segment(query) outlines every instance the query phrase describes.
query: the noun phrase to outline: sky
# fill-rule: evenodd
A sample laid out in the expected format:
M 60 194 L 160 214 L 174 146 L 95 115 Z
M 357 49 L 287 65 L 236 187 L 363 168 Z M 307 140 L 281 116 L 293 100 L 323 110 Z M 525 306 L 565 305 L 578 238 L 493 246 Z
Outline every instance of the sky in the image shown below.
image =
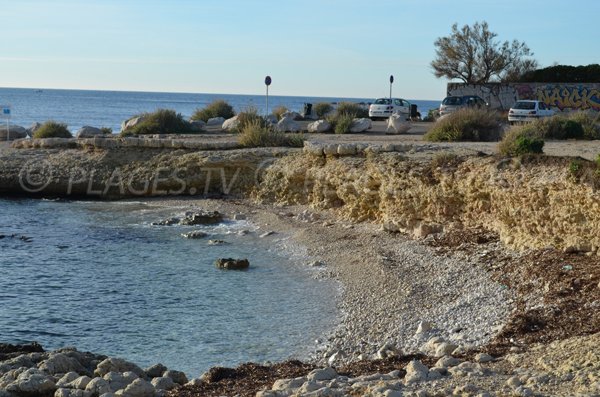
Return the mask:
M 52 88 L 238 94 L 264 94 L 264 77 L 270 74 L 273 82 L 268 92 L 274 95 L 374 98 L 389 95 L 389 76 L 394 75 L 393 94 L 402 98 L 439 100 L 445 96 L 447 80 L 434 77 L 430 65 L 435 55 L 434 40 L 449 34 L 454 23 L 470 25 L 478 21 L 486 21 L 501 41 L 517 39 L 526 43 L 542 67 L 556 63 L 574 65 L 600 63 L 600 42 L 598 32 L 599 0 L 566 1 L 562 0 L 375 0 L 163 0 L 0 0 L 0 87 Z

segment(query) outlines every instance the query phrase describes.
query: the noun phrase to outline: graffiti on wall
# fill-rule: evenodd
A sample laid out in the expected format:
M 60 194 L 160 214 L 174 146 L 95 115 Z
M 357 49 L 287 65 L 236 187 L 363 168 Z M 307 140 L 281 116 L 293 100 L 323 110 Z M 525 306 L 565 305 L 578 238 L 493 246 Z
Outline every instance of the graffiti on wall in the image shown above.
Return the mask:
M 551 107 L 561 111 L 580 110 L 591 110 L 600 111 L 600 84 L 557 84 L 535 83 L 524 83 L 506 84 L 494 83 L 479 85 L 474 85 L 458 83 L 448 83 L 448 95 L 477 95 L 483 98 L 492 108 L 501 109 L 508 109 L 517 99 L 541 100 Z

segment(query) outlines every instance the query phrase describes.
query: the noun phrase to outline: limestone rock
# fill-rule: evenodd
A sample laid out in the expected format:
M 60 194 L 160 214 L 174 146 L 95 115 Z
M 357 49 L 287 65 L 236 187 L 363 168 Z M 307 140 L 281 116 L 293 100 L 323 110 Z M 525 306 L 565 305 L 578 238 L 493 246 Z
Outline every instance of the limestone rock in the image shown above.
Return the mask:
M 95 127 L 89 126 L 84 126 L 78 130 L 75 135 L 76 138 L 86 138 L 101 137 L 105 136 L 105 135 L 101 129 Z
M 331 367 L 325 367 L 327 368 L 320 369 L 316 369 L 312 371 L 308 374 L 307 379 L 310 381 L 319 381 L 330 380 L 336 378 L 338 375 L 336 371 Z
M 164 372 L 168 370 L 168 368 L 162 364 L 158 363 L 147 368 L 143 370 L 149 378 L 161 377 Z
M 119 390 L 116 394 L 117 396 L 128 397 L 153 397 L 155 392 L 154 386 L 149 382 L 145 380 L 141 379 L 136 379 L 123 390 Z
M 475 356 L 474 361 L 480 363 L 484 363 L 489 362 L 494 360 L 494 358 L 490 355 L 486 353 L 479 353 Z
M 388 118 L 388 122 L 386 132 L 386 134 L 392 133 L 399 134 L 408 132 L 411 128 L 411 124 L 406 121 L 406 117 L 398 114 L 394 114 Z
M 300 124 L 295 121 L 294 118 L 287 116 L 284 115 L 279 121 L 275 127 L 275 130 L 279 132 L 297 132 L 301 130 L 301 128 Z
M 187 377 L 184 372 L 173 370 L 168 370 L 163 373 L 163 377 L 168 377 L 172 379 L 175 383 L 182 385 L 186 384 L 188 381 Z
M 30 368 L 19 374 L 15 381 L 7 386 L 6 390 L 14 393 L 20 396 L 40 396 L 53 393 L 56 389 L 54 378 L 51 376 L 43 373 L 36 368 Z
M 103 379 L 108 382 L 110 389 L 114 391 L 126 388 L 128 385 L 138 378 L 134 373 L 130 372 L 122 373 L 111 371 L 103 376 Z
M 360 118 L 358 119 L 354 119 L 352 124 L 350 128 L 350 132 L 353 133 L 358 133 L 363 132 L 371 128 L 371 120 L 368 118 Z
M 169 377 L 154 377 L 151 382 L 153 386 L 157 389 L 164 390 L 170 390 L 176 387 L 176 385 L 174 381 Z
M 73 371 L 65 374 L 56 382 L 56 386 L 60 388 L 65 387 L 79 377 L 79 373 Z
M 216 117 L 212 118 L 209 118 L 207 121 L 206 126 L 216 126 L 223 125 L 223 124 L 225 121 L 226 120 L 222 117 Z
M 200 239 L 208 236 L 208 234 L 204 232 L 199 230 L 194 230 L 196 231 L 191 231 L 186 233 L 182 233 L 181 236 L 190 239 Z
M 85 390 L 89 392 L 94 396 L 98 396 L 112 391 L 110 385 L 109 381 L 99 377 L 90 380 L 85 389 Z
M 143 116 L 137 116 L 124 121 L 121 125 L 121 131 L 125 131 L 131 129 L 145 121 L 148 117 L 141 115 Z
M 87 385 L 90 383 L 91 379 L 90 377 L 83 375 L 85 376 L 81 376 L 74 380 L 69 384 L 70 387 L 76 389 L 85 390 Z
M 458 345 L 446 342 L 445 342 L 438 344 L 435 351 L 435 357 L 442 357 L 447 355 L 451 355 L 454 350 L 458 347 Z
M 119 358 L 107 358 L 98 364 L 97 368 L 94 372 L 95 375 L 102 377 L 110 372 L 131 372 L 135 373 L 139 377 L 146 377 L 145 372 L 139 367 L 135 364 L 124 360 Z
M 223 215 L 217 211 L 206 211 L 202 210 L 200 211 L 186 214 L 186 217 L 180 221 L 180 224 L 185 225 L 203 225 L 216 224 L 222 222 L 223 218 Z
M 238 115 L 235 116 L 226 120 L 222 123 L 222 129 L 228 131 L 233 131 L 237 129 L 239 125 Z
M 413 360 L 405 367 L 406 373 L 404 380 L 406 384 L 416 382 L 427 380 L 429 369 L 423 364 L 417 360 Z
M 50 356 L 39 364 L 39 369 L 44 372 L 52 375 L 59 374 L 64 374 L 70 372 L 75 372 L 79 374 L 88 372 L 81 364 L 80 362 L 64 353 L 55 352 L 50 354 Z
M 339 144 L 337 148 L 337 154 L 341 156 L 355 155 L 357 151 L 356 149 L 356 145 L 352 144 Z
M 27 135 L 27 130 L 23 127 L 17 125 L 9 124 L 7 129 L 6 123 L 0 122 L 0 141 L 6 141 L 8 136 L 8 140 L 12 140 L 25 138 Z
M 249 261 L 246 259 L 221 258 L 220 258 L 215 261 L 215 266 L 219 268 L 230 270 L 241 270 L 249 268 Z
M 305 141 L 303 150 L 304 152 L 314 156 L 323 156 L 324 152 L 323 145 L 316 143 L 308 141 Z
M 203 131 L 206 124 L 204 121 L 200 120 L 193 120 L 191 121 L 190 122 L 190 127 L 193 132 L 199 132 Z
M 321 133 L 329 131 L 331 128 L 331 123 L 330 123 L 326 120 L 318 120 L 308 124 L 307 128 L 309 133 Z

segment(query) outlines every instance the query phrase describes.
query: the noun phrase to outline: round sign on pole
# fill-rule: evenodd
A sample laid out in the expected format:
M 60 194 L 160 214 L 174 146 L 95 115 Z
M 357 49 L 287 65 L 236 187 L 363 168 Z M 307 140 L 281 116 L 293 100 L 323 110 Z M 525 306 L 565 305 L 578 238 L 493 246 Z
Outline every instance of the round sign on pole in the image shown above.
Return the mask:
M 270 76 L 266 76 L 265 79 L 265 85 L 269 86 L 271 84 L 272 80 Z
M 394 76 L 392 75 L 390 75 L 390 80 L 389 78 L 391 84 L 392 83 L 394 82 Z

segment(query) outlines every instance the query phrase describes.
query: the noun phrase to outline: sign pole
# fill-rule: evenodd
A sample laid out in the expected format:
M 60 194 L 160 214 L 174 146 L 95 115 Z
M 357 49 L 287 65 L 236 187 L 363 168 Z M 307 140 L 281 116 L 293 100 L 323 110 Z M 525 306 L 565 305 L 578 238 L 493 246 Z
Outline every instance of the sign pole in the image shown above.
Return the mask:
M 265 117 L 269 115 L 269 103 L 268 99 L 269 93 L 269 87 L 272 81 L 271 77 L 267 75 L 265 78 L 266 92 L 266 112 Z
M 11 106 L 9 105 L 0 105 L 0 118 L 2 118 L 6 119 L 6 133 L 7 137 L 6 140 L 9 141 L 10 139 L 10 124 L 11 110 Z
M 392 85 L 394 81 L 394 76 L 392 75 L 391 74 L 389 79 L 390 83 L 390 103 L 392 100 Z

